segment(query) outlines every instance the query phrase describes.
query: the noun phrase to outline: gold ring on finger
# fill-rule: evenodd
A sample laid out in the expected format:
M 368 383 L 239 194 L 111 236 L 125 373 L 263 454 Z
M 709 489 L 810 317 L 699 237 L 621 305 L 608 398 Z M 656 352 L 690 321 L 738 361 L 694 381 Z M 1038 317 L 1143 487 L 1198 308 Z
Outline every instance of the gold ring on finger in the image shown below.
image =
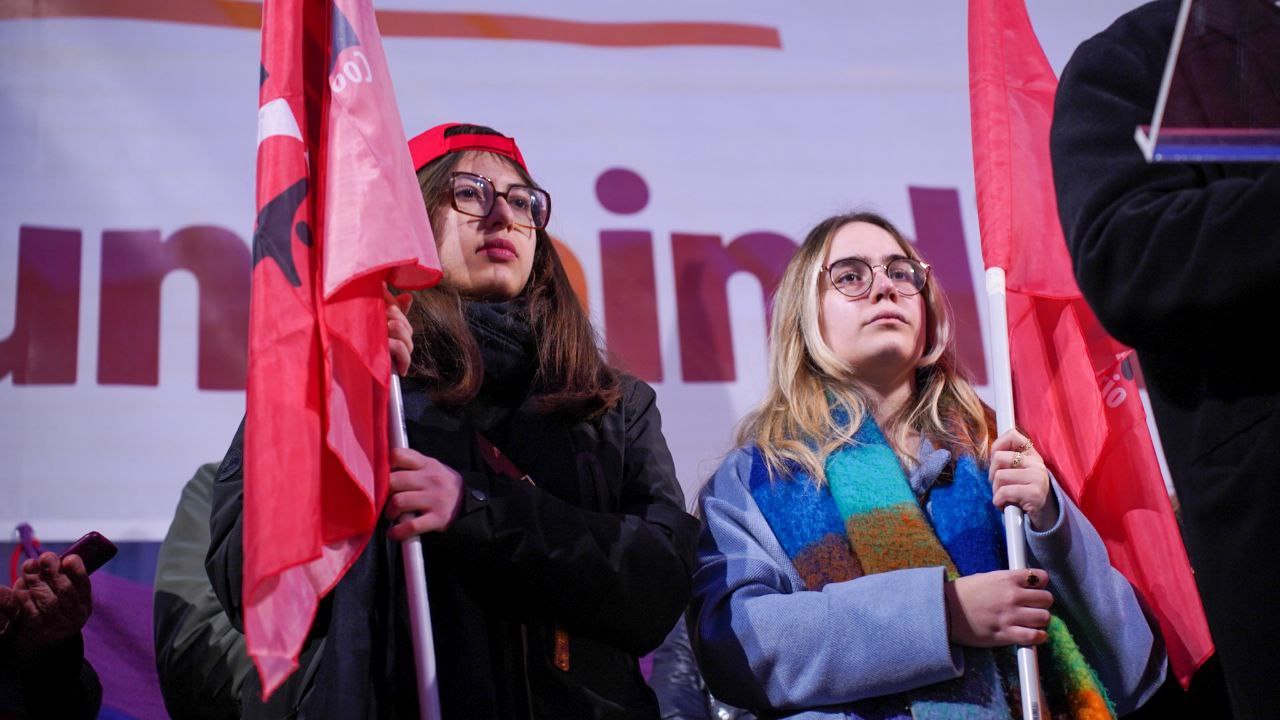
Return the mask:
M 1023 452 L 1019 451 L 1015 453 L 1012 462 L 1012 467 L 1016 469 L 1017 468 L 1021 467 L 1023 460 Z
M 1019 451 L 1025 453 L 1032 449 L 1034 446 L 1033 442 L 1029 439 L 1026 439 L 1019 449 Z

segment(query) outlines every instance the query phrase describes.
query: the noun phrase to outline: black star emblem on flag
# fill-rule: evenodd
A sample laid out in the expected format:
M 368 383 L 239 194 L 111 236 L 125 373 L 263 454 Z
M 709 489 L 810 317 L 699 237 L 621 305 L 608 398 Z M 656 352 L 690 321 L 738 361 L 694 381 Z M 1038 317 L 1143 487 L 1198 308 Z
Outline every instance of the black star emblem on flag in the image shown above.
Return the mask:
M 306 196 L 308 187 L 307 179 L 303 178 L 292 185 L 264 205 L 258 216 L 253 243 L 253 261 L 255 270 L 261 260 L 268 257 L 275 262 L 289 283 L 296 288 L 302 285 L 292 254 L 291 243 L 295 228 L 293 221 L 299 207 Z M 298 222 L 296 229 L 300 242 L 309 247 L 311 243 L 309 227 L 305 222 Z

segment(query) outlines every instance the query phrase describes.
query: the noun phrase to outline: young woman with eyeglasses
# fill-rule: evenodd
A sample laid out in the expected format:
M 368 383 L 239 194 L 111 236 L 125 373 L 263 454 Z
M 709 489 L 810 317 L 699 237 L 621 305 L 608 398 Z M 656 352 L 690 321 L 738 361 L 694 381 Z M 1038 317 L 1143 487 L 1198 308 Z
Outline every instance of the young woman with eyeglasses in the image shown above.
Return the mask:
M 772 308 L 769 384 L 764 401 L 740 426 L 738 443 L 705 488 L 699 502 L 704 519 L 688 631 L 710 689 L 718 698 L 768 716 L 795 713 L 807 718 L 1016 718 L 1019 704 L 1013 645 L 1038 645 L 1046 717 L 1106 718 L 1135 708 L 1157 688 L 1164 676 L 1165 656 L 1127 581 L 1110 566 L 1100 537 L 1054 483 L 1031 439 L 1015 431 L 993 439 L 992 419 L 957 364 L 945 297 L 918 254 L 890 222 L 870 212 L 829 217 L 811 231 L 785 271 Z M 1006 570 L 1000 506 L 1015 504 L 1027 512 L 1031 570 Z
M 442 712 L 445 718 L 657 718 L 657 701 L 640 674 L 637 659 L 658 645 L 687 604 L 698 522 L 686 513 L 651 387 L 609 366 L 546 231 L 551 196 L 534 182 L 515 141 L 483 126 L 451 124 L 435 127 L 409 142 L 445 276 L 439 287 L 416 293 L 407 318 L 393 310 L 388 323 L 394 346 L 413 359 L 402 390 L 411 449 L 394 451 L 386 515 L 365 552 L 326 600 L 298 672 L 265 708 L 247 688 L 245 716 L 270 716 L 277 708 L 317 717 L 416 717 L 414 674 L 397 540 L 423 535 Z M 240 599 L 224 576 L 239 572 L 230 521 L 239 511 L 238 495 L 214 511 L 211 569 L 224 604 L 236 609 Z M 238 468 L 224 465 L 223 487 L 240 482 Z

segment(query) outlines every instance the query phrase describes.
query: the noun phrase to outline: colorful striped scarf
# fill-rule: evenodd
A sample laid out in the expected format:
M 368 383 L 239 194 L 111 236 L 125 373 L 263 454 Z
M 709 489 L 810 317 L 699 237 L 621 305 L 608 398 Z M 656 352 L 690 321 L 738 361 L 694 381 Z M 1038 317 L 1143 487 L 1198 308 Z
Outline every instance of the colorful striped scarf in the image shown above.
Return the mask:
M 831 454 L 825 464 L 828 484 L 820 489 L 809 475 L 797 467 L 787 479 L 771 479 L 761 452 L 755 451 L 749 487 L 757 505 L 809 590 L 871 574 L 908 568 L 944 566 L 947 579 L 1007 568 L 1001 514 L 994 508 L 987 473 L 968 454 L 957 459 L 950 482 L 937 482 L 930 490 L 931 519 L 925 515 L 898 460 L 875 422 L 869 416 L 849 443 Z M 870 707 L 910 707 L 913 718 L 1014 718 L 1020 716 L 1017 670 L 1012 648 L 988 649 L 963 647 L 965 673 L 959 678 L 870 702 Z M 1047 627 L 1048 641 L 1039 648 L 1042 688 L 1052 711 L 1044 717 L 1098 720 L 1115 718 L 1113 706 L 1063 621 L 1055 616 Z

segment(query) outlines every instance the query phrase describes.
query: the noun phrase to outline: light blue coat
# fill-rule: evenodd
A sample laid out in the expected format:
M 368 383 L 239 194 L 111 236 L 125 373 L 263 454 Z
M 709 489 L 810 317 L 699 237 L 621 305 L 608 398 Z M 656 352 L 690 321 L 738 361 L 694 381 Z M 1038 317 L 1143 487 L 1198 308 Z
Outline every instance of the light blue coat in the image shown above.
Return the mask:
M 738 448 L 726 458 L 699 498 L 703 524 L 689 616 L 689 636 L 710 690 L 724 702 L 773 714 L 806 710 L 796 718 L 910 718 L 909 709 L 868 700 L 959 677 L 964 671 L 962 652 L 948 641 L 943 596 L 943 567 L 929 567 L 886 572 L 808 590 L 749 493 L 752 451 Z M 1054 482 L 1060 512 L 1057 524 L 1042 533 L 1026 528 L 1030 565 L 1047 570 L 1055 600 L 1054 613 L 1063 618 L 1121 714 L 1141 706 L 1164 680 L 1166 665 L 1164 649 L 1125 578 L 1110 565 L 1103 542 L 1089 522 Z M 950 460 L 950 452 L 925 444 L 909 481 L 920 498 Z

